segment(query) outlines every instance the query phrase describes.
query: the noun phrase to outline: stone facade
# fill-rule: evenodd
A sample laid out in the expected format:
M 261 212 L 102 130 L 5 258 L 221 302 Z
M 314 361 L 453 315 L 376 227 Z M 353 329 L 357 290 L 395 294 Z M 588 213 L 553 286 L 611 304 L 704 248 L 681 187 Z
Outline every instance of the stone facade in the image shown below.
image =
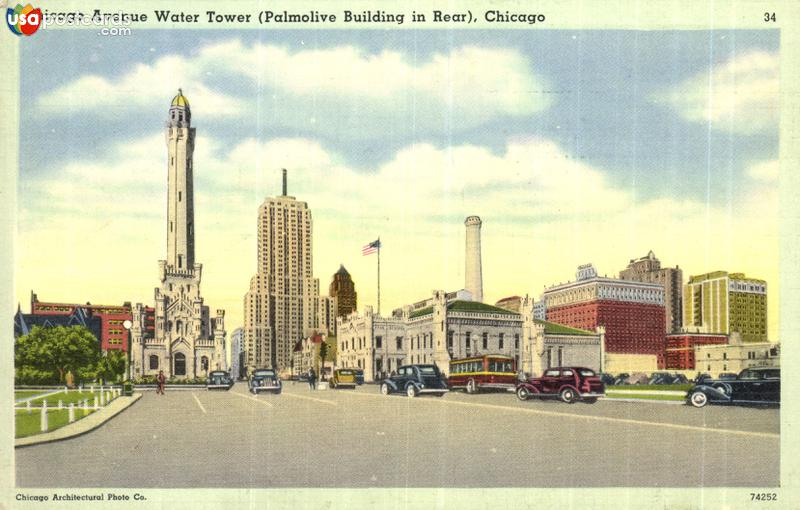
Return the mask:
M 746 368 L 755 367 L 765 367 L 780 366 L 780 344 L 765 342 L 744 342 L 739 334 L 733 334 L 730 338 L 730 344 L 708 345 L 698 345 L 694 347 L 695 355 L 695 369 L 699 372 L 708 373 L 715 377 L 720 373 L 737 373 Z
M 195 129 L 191 127 L 191 113 L 188 101 L 180 91 L 172 100 L 166 130 L 166 141 L 168 152 L 168 180 L 167 259 L 158 262 L 160 287 L 155 288 L 154 335 L 147 335 L 147 308 L 140 303 L 133 306 L 131 335 L 133 340 L 132 360 L 134 377 L 154 376 L 162 369 L 167 377 L 186 378 L 204 377 L 210 370 L 226 368 L 224 310 L 218 309 L 213 318 L 201 295 L 202 265 L 194 261 L 193 157 Z
M 524 297 L 521 303 L 522 314 L 481 303 L 458 299 L 464 294 L 435 291 L 432 298 L 397 310 L 389 317 L 377 316 L 369 306 L 361 315 L 354 313 L 338 321 L 336 367 L 363 368 L 366 381 L 377 380 L 390 374 L 403 364 L 436 364 L 445 374 L 449 373 L 449 360 L 484 354 L 504 354 L 515 358 L 518 367 L 529 373 L 539 374 L 542 370 L 555 365 L 560 352 L 562 363 L 574 363 L 600 370 L 603 332 L 593 333 L 533 319 L 533 299 Z

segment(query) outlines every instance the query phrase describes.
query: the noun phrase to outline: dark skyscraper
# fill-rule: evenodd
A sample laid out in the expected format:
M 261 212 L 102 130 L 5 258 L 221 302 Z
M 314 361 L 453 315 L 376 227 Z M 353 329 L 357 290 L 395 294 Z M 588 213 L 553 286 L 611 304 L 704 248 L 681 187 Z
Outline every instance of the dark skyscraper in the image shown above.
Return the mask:
M 339 269 L 333 276 L 329 289 L 329 296 L 337 299 L 337 317 L 342 317 L 348 315 L 357 309 L 357 295 L 354 284 L 349 274 L 342 264 Z

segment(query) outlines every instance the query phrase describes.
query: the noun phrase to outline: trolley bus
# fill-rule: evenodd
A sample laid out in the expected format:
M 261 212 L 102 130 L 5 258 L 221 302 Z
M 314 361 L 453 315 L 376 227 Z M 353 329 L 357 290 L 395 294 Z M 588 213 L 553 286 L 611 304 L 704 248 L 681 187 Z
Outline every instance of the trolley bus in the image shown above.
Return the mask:
M 473 394 L 483 389 L 496 389 L 513 390 L 516 386 L 516 364 L 514 359 L 510 356 L 495 354 L 489 354 L 450 361 L 448 383 L 451 388 L 464 388 L 468 394 Z

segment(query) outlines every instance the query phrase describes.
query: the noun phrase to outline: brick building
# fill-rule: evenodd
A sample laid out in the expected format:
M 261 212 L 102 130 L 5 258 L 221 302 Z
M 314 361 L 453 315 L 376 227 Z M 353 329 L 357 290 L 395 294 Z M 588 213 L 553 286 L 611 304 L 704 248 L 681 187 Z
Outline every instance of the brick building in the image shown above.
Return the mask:
M 728 336 L 721 334 L 687 333 L 679 333 L 666 336 L 665 348 L 665 368 L 673 370 L 694 370 L 696 365 L 695 352 L 695 347 L 703 345 L 723 345 L 728 343 Z
M 544 293 L 547 321 L 580 329 L 592 331 L 601 326 L 605 328 L 605 352 L 610 354 L 654 356 L 658 369 L 665 366 L 665 321 L 664 288 L 658 284 L 629 281 L 605 277 L 599 277 L 591 263 L 578 268 L 576 281 L 549 287 Z

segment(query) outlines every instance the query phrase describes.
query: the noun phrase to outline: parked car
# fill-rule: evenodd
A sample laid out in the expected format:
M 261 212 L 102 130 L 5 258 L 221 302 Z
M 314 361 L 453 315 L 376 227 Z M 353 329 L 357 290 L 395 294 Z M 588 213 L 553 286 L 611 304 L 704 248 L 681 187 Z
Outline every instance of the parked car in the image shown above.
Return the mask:
M 687 394 L 687 402 L 695 407 L 701 408 L 710 403 L 731 404 L 780 405 L 780 367 L 771 367 L 769 368 L 750 368 L 742 370 L 734 380 L 729 379 L 706 380 L 694 386 Z
M 573 403 L 579 400 L 589 403 L 594 403 L 601 397 L 605 395 L 605 386 L 601 379 L 593 370 L 583 367 L 556 367 L 545 370 L 541 377 L 534 377 L 517 385 L 516 390 L 517 397 L 524 401 L 533 398 L 557 398 L 567 403 Z
M 720 380 L 735 380 L 738 378 L 738 374 L 732 373 L 720 373 L 717 379 Z
M 706 373 L 701 373 L 703 374 L 700 374 L 695 378 L 693 382 L 695 385 L 705 383 L 703 382 L 708 381 L 713 380 L 713 378 L 710 374 Z
M 256 369 L 253 373 L 249 381 L 249 388 L 252 393 L 257 394 L 262 391 L 269 391 L 279 395 L 282 390 L 282 383 L 274 369 Z
M 610 386 L 615 384 L 618 378 L 615 377 L 610 374 L 606 373 L 601 373 L 597 375 L 601 378 L 601 380 L 606 386 Z
M 356 384 L 360 386 L 364 384 L 364 373 L 363 369 L 353 369 L 353 370 L 355 374 L 355 378 Z
M 355 370 L 351 369 L 336 369 L 333 374 L 329 382 L 331 388 L 350 388 L 355 389 L 357 383 Z
M 415 397 L 421 394 L 431 394 L 440 397 L 449 391 L 446 380 L 436 365 L 406 365 L 398 368 L 397 374 L 385 379 L 381 385 L 381 393 L 384 395 L 397 392 L 404 392 L 410 397 Z
M 209 373 L 207 380 L 207 389 L 220 389 L 229 390 L 235 382 L 228 372 L 220 370 L 214 370 Z

